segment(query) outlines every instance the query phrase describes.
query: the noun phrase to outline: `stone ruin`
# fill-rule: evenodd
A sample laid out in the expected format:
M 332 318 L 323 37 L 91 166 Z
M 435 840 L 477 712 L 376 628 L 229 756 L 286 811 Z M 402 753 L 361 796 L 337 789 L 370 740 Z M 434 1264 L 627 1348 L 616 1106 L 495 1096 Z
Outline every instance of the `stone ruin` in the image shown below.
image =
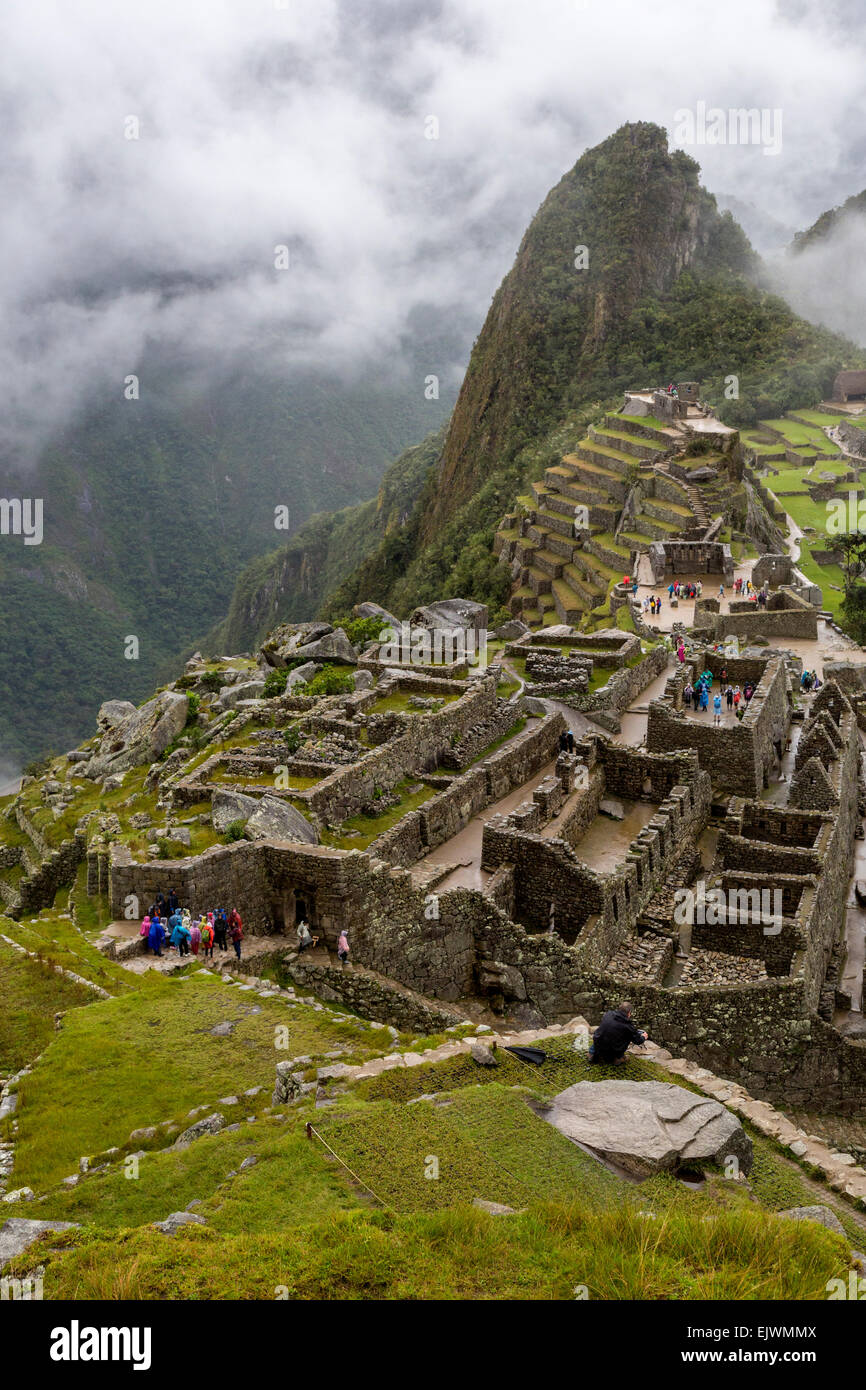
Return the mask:
M 757 588 L 765 587 L 774 588 L 792 584 L 794 577 L 794 563 L 789 555 L 776 553 L 764 553 L 753 564 L 751 577 L 753 585 Z
M 845 403 L 852 399 L 866 399 L 866 371 L 848 369 L 838 372 L 834 380 L 832 400 Z
M 646 748 L 618 744 L 599 731 L 577 738 L 573 751 L 559 751 L 566 720 L 553 706 L 528 719 L 529 706 L 498 695 L 499 666 L 457 677 L 403 668 L 369 670 L 370 684 L 341 695 L 241 700 L 233 711 L 213 706 L 212 751 L 187 768 L 182 750 L 154 766 L 161 802 L 175 808 L 210 802 L 213 823 L 241 820 L 251 829 L 242 839 L 167 862 L 140 858 L 116 837 L 79 838 L 54 862 L 52 890 L 85 859 L 88 893 L 106 892 L 112 913 L 121 918 L 130 894 L 146 903 L 170 879 L 193 912 L 227 900 L 242 904 L 252 959 L 257 936 L 290 957 L 300 913 L 331 951 L 344 928 L 351 932 L 353 964 L 386 1013 L 389 993 L 409 990 L 433 1012 L 472 1005 L 522 1027 L 562 1022 L 580 1013 L 595 1021 L 614 996 L 627 994 L 655 1039 L 764 1095 L 847 1113 L 866 1103 L 866 1047 L 832 1026 L 844 961 L 843 920 L 861 799 L 857 725 L 866 718 L 861 676 L 845 678 L 852 698 L 831 678 L 816 695 L 801 733 L 785 805 L 761 800 L 791 721 L 797 661 L 774 649 L 726 653 L 692 640 L 687 661 L 648 708 Z M 583 686 L 597 667 L 626 682 L 641 665 L 661 672 L 668 657 L 663 648 L 643 657 L 638 636 L 617 630 L 584 634 L 558 624 L 505 643 L 505 651 L 523 659 L 531 687 Z M 743 722 L 721 728 L 688 717 L 681 698 L 686 679 L 709 666 L 716 678 L 724 665 L 733 684 L 756 686 Z M 778 928 L 767 934 L 744 910 L 696 921 L 685 935 L 675 919 L 676 896 L 701 884 L 746 904 L 770 888 L 782 894 Z M 354 849 L 327 843 L 330 830 L 398 805 L 405 785 L 413 791 L 412 808 L 386 819 Z M 269 652 L 269 666 L 332 635 L 307 628 L 297 637 L 286 630 Z M 265 706 L 272 725 L 242 749 L 219 749 L 219 733 L 249 726 Z M 302 785 L 262 788 L 280 765 Z M 279 743 L 289 724 L 301 734 L 301 746 L 284 754 Z M 802 610 L 784 600 L 763 617 Z
M 791 712 L 791 683 L 784 657 L 770 652 L 753 655 L 736 655 L 698 645 L 691 657 L 668 679 L 663 695 L 650 703 L 647 727 L 647 750 L 657 753 L 694 748 L 701 767 L 710 775 L 714 787 L 730 794 L 756 797 L 768 783 L 775 759 L 774 742 L 787 734 Z M 711 670 L 716 681 L 725 668 L 730 683 L 744 690 L 747 683 L 754 684 L 754 692 L 741 722 L 715 727 L 709 711 L 701 715 L 688 712 L 683 699 L 684 687 L 705 669 Z
M 654 541 L 649 548 L 649 558 L 653 576 L 653 583 L 657 585 L 672 577 L 682 575 L 690 577 L 709 574 L 718 575 L 725 584 L 732 585 L 734 578 L 734 561 L 728 544 L 719 542 L 695 541 Z

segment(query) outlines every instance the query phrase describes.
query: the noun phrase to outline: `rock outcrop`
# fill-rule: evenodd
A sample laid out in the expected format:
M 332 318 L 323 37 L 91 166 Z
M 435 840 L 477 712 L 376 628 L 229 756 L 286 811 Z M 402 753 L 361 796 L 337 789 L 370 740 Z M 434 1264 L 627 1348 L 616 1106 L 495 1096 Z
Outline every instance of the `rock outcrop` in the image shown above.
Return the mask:
M 77 1227 L 78 1223 L 60 1221 L 36 1220 L 14 1217 L 7 1220 L 0 1228 L 0 1272 L 13 1259 L 22 1253 L 46 1232 L 59 1232 Z
M 212 822 L 215 829 L 222 833 L 233 823 L 244 822 L 247 836 L 251 840 L 271 839 L 314 844 L 319 843 L 317 832 L 311 823 L 290 803 L 278 797 L 265 795 L 260 799 L 228 790 L 221 790 L 214 793 L 212 800 Z
M 82 766 L 82 774 L 95 780 L 120 774 L 138 765 L 154 763 L 185 728 L 190 703 L 186 694 L 166 690 L 138 708 L 121 701 L 109 701 L 100 708 L 97 722 L 102 732 L 100 744 L 90 760 Z
M 281 840 L 313 844 L 318 844 L 318 834 L 314 828 L 299 811 L 288 802 L 276 797 L 264 796 L 247 822 L 246 831 L 248 838 L 255 840 L 266 839 Z
M 669 1083 L 608 1080 L 596 1082 L 582 1082 L 565 1089 L 540 1113 L 563 1134 L 640 1177 L 704 1162 L 723 1165 L 733 1157 L 743 1173 L 749 1173 L 752 1163 L 752 1145 L 739 1120 L 720 1103 Z
M 217 1134 L 225 1127 L 226 1123 L 225 1119 L 221 1113 L 215 1112 L 209 1116 L 197 1122 L 179 1135 L 174 1144 L 174 1149 L 183 1149 L 200 1137 Z

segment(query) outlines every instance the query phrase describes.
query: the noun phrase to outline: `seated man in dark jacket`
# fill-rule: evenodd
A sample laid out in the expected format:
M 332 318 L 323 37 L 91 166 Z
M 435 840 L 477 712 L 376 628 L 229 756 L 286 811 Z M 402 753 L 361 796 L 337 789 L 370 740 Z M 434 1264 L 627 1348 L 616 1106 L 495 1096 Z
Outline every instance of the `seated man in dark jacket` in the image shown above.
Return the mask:
M 592 1046 L 589 1053 L 589 1060 L 594 1063 L 609 1063 L 622 1061 L 628 1046 L 633 1043 L 641 1046 L 648 1036 L 646 1032 L 640 1030 L 632 1020 L 632 1008 L 630 1002 L 623 1002 L 615 1009 L 605 1013 L 599 1026 L 595 1031 Z

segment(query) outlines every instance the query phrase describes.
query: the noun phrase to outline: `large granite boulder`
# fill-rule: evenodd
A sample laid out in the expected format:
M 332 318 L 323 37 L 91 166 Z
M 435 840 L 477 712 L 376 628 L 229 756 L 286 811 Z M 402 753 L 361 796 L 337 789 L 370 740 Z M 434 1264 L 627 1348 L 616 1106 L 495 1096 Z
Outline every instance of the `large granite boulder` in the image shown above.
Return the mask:
M 289 673 L 286 686 L 286 691 L 290 692 L 294 686 L 311 681 L 316 674 L 322 667 L 315 662 L 309 661 L 298 667 L 293 668 Z
M 173 1148 L 178 1149 L 185 1149 L 197 1139 L 206 1135 L 214 1135 L 220 1132 L 226 1125 L 226 1121 L 223 1115 L 217 1111 L 199 1121 L 181 1133 L 175 1141 Z
M 825 682 L 835 681 L 843 691 L 859 694 L 866 688 L 866 665 L 853 663 L 841 659 L 823 662 L 823 678 Z
M 745 1174 L 752 1167 L 752 1145 L 738 1118 L 718 1102 L 670 1083 L 606 1080 L 578 1083 L 561 1092 L 539 1113 L 564 1135 L 639 1177 L 703 1162 L 722 1164 L 734 1157 Z
M 308 661 L 355 665 L 357 661 L 357 655 L 344 630 L 340 628 L 295 649 L 294 656 L 304 658 Z
M 224 833 L 228 826 L 239 821 L 247 822 L 257 809 L 259 804 L 256 798 L 227 790 L 220 790 L 213 793 L 211 811 L 213 827 L 220 833 Z
M 410 627 L 422 627 L 430 630 L 447 629 L 486 630 L 488 618 L 488 609 L 486 605 L 468 599 L 454 598 L 435 602 L 415 609 L 410 618 Z
M 173 691 L 164 691 L 139 708 L 130 705 L 126 710 L 126 702 L 108 702 L 101 707 L 99 716 L 102 738 L 94 754 L 82 768 L 83 774 L 93 780 L 122 773 L 135 766 L 153 763 L 185 728 L 189 707 L 188 695 Z
M 262 646 L 260 655 L 269 667 L 280 668 L 284 667 L 298 655 L 298 649 L 306 645 L 314 644 L 324 636 L 333 632 L 332 625 L 325 622 L 314 621 L 302 623 L 283 624 L 274 630 Z
M 383 627 L 392 627 L 398 631 L 400 630 L 400 621 L 392 614 L 378 604 L 371 602 L 363 602 L 353 607 L 353 616 L 364 619 L 375 618 L 381 619 Z
M 247 822 L 246 831 L 248 838 L 255 840 L 266 839 L 291 841 L 312 844 L 318 844 L 318 835 L 314 828 L 299 811 L 288 802 L 279 798 L 265 795 L 258 803 L 256 809 Z
M 806 1220 L 815 1222 L 822 1225 L 838 1234 L 845 1235 L 845 1230 L 840 1220 L 832 1210 L 824 1204 L 797 1207 L 780 1211 L 776 1214 L 781 1218 L 792 1220 Z
M 523 621 L 518 618 L 511 618 L 497 628 L 494 635 L 498 639 L 508 641 L 514 641 L 528 633 L 531 629 Z
M 259 699 L 263 695 L 265 683 L 263 679 L 255 679 L 246 681 L 239 681 L 222 687 L 219 692 L 219 704 L 224 709 L 234 708 L 240 701 L 248 699 Z
M 119 700 L 107 700 L 100 706 L 97 716 L 97 726 L 102 734 L 116 727 L 130 716 L 135 714 L 136 706 L 129 701 Z

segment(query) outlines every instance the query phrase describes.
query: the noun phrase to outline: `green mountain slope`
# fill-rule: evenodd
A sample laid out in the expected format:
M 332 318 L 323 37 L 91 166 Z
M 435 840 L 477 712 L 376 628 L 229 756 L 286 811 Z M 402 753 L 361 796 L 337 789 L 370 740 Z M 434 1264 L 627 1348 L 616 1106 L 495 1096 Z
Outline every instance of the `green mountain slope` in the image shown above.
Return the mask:
M 761 288 L 762 269 L 741 230 L 698 183 L 698 166 L 682 152 L 668 153 L 665 131 L 650 124 L 627 126 L 582 157 L 545 200 L 522 241 L 514 265 L 497 292 L 472 355 L 439 463 L 430 470 L 406 525 L 376 546 L 325 607 L 331 614 L 360 599 L 373 599 L 403 614 L 416 603 L 464 592 L 497 606 L 508 588 L 491 552 L 492 532 L 503 511 L 580 437 L 581 426 L 605 405 L 618 404 L 622 389 L 679 379 L 701 379 L 703 397 L 717 406 L 721 418 L 737 427 L 823 397 L 839 367 L 866 361 L 855 345 L 796 316 L 783 300 Z M 575 269 L 575 247 L 588 249 L 587 268 Z
M 811 248 L 820 243 L 826 241 L 846 223 L 866 214 L 866 189 L 858 194 L 849 197 L 841 206 L 824 211 L 810 228 L 795 234 L 790 250 L 796 254 Z
M 3 495 L 43 498 L 45 543 L 26 547 L 17 535 L 0 538 L 0 759 L 18 765 L 37 753 L 72 746 L 91 725 L 97 706 L 109 695 L 140 700 L 184 649 L 228 611 L 236 577 L 252 557 L 271 550 L 285 532 L 275 529 L 276 507 L 287 508 L 290 529 L 323 508 L 345 508 L 374 492 L 387 459 L 445 417 L 449 401 L 425 401 L 420 377 L 396 386 L 345 385 L 316 376 L 282 386 L 253 375 L 225 382 L 221 389 L 192 391 L 154 371 L 141 373 L 141 401 L 120 400 L 93 414 L 41 458 L 36 473 L 4 482 Z M 129 636 L 139 639 L 138 659 L 127 659 Z

